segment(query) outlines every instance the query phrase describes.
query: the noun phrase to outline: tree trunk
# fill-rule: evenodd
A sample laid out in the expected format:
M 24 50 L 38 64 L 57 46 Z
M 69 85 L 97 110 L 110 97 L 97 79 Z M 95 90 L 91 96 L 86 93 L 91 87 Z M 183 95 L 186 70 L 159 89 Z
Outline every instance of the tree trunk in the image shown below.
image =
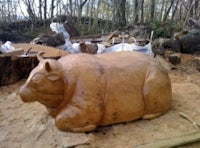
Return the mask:
M 182 10 L 183 4 L 181 3 L 179 10 L 179 20 L 183 21 L 182 20 Z
M 42 20 L 42 0 L 39 0 L 39 16 L 41 22 Z
M 162 3 L 160 15 L 160 20 L 161 22 L 163 18 L 163 14 L 164 8 L 165 0 L 163 0 Z
M 195 7 L 194 5 L 195 10 L 194 11 L 195 15 L 195 19 L 199 19 L 198 16 L 199 18 L 198 11 L 200 9 L 199 6 L 199 0 L 195 0 Z
M 72 0 L 69 0 L 69 4 L 70 14 L 70 21 L 72 19 L 73 13 L 73 9 Z
M 55 0 L 51 0 L 51 19 L 53 19 L 54 15 L 54 11 L 55 5 L 54 7 Z
M 117 28 L 119 27 L 120 28 L 124 28 L 126 24 L 126 5 L 125 7 L 126 3 L 126 0 L 112 0 L 113 5 L 114 9 L 113 7 L 114 11 L 113 16 L 114 23 Z
M 138 23 L 139 16 L 138 15 L 138 9 L 139 11 L 138 6 L 138 0 L 135 0 L 135 6 L 134 10 L 135 8 L 134 14 L 135 16 L 134 23 Z
M 48 19 L 47 18 L 47 0 L 44 0 L 44 20 Z
M 186 14 L 185 20 L 183 24 L 184 27 L 186 23 L 191 14 L 191 12 L 195 2 L 195 0 L 191 0 L 190 3 L 189 8 Z
M 173 21 L 175 15 L 178 7 L 179 1 L 180 0 L 176 0 L 178 1 L 176 2 L 174 10 L 173 9 L 171 20 Z
M 150 19 L 151 23 L 154 19 L 155 7 L 155 0 L 151 0 L 151 6 Z
M 144 0 L 141 0 L 141 23 L 144 23 Z
M 80 3 L 78 7 L 78 20 L 81 22 L 80 20 L 81 18 L 83 6 L 86 4 L 87 0 L 81 1 L 83 0 L 80 0 Z
M 174 2 L 174 0 L 171 0 L 171 1 L 170 5 L 165 14 L 164 17 L 163 21 L 166 21 L 170 11 Z

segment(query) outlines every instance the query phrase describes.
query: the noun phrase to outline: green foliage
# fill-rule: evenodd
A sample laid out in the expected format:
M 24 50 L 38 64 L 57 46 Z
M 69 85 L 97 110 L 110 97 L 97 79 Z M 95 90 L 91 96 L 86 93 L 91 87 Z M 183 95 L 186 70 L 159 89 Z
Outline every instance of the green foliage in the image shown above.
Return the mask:
M 178 32 L 184 28 L 181 27 L 181 23 L 169 21 L 163 22 L 157 21 L 152 21 L 154 22 L 150 22 L 148 25 L 148 29 L 151 31 L 152 29 L 154 32 L 154 38 L 160 38 L 158 37 L 165 38 L 171 38 L 175 32 Z

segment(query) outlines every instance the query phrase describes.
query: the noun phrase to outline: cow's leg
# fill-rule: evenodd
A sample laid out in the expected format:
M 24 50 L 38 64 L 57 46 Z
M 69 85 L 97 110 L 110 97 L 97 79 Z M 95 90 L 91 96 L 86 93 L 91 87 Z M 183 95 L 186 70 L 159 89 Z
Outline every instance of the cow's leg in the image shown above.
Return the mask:
M 144 100 L 145 106 L 145 110 L 143 118 L 146 119 L 151 119 L 156 117 L 159 116 L 164 113 L 170 108 L 171 102 L 171 96 L 172 98 L 171 89 L 171 83 L 169 78 L 167 74 L 160 70 L 160 71 L 153 69 L 155 70 L 151 70 L 144 83 L 143 90 Z
M 82 109 L 75 106 L 69 106 L 69 105 L 57 115 L 55 119 L 55 123 L 58 128 L 59 129 L 63 131 L 67 131 L 67 130 L 75 132 L 85 132 L 94 130 L 96 127 L 101 118 L 101 114 L 100 110 L 95 113 L 87 112 L 87 110 Z
M 86 125 L 88 126 L 74 128 L 70 129 L 70 131 L 75 132 L 85 132 L 92 131 L 96 129 L 96 125 Z

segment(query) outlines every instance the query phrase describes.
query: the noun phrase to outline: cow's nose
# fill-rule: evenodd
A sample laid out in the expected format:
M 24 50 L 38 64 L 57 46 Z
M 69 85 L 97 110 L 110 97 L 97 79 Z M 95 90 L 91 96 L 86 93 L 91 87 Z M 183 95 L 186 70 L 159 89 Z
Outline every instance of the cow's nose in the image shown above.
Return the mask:
M 22 85 L 19 90 L 19 94 L 22 100 L 22 101 L 27 102 L 28 101 L 27 98 L 26 86 L 24 85 Z

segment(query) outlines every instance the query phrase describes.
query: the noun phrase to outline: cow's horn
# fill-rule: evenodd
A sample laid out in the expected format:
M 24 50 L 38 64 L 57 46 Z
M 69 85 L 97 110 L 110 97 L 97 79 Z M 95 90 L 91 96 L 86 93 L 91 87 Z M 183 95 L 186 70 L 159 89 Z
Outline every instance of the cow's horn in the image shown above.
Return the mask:
M 44 59 L 41 54 L 44 54 L 44 52 L 38 52 L 37 54 L 37 58 L 40 63 L 43 59 Z

